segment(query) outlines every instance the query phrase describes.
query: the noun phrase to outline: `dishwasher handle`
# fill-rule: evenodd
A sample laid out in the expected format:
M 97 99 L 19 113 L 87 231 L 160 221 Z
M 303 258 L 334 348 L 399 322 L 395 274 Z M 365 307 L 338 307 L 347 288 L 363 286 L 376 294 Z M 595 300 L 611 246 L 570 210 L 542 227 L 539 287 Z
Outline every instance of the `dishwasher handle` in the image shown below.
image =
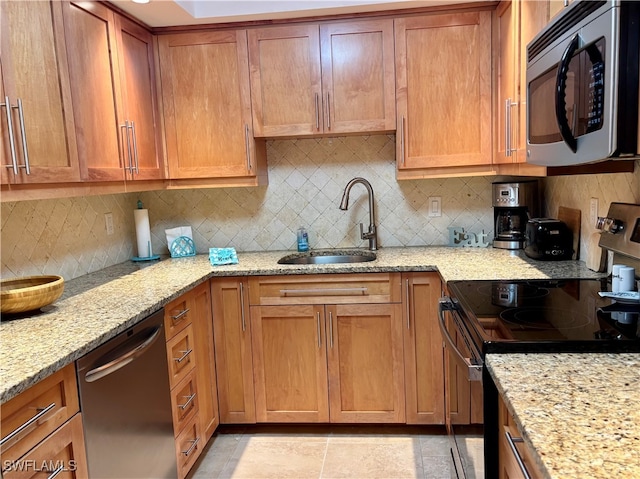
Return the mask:
M 122 352 L 118 351 L 119 347 L 105 354 L 95 362 L 99 365 L 94 367 L 85 374 L 85 381 L 91 383 L 111 374 L 125 366 L 133 361 L 143 354 L 157 339 L 161 331 L 162 324 L 148 329 L 152 330 L 142 338 L 134 342 L 130 347 L 128 344 L 126 350 Z M 117 351 L 119 355 L 115 358 L 110 357 Z
M 482 364 L 473 364 L 470 358 L 464 357 L 460 350 L 456 345 L 454 341 L 446 327 L 444 315 L 444 311 L 449 311 L 454 312 L 456 309 L 456 305 L 452 299 L 447 297 L 439 298 L 438 307 L 439 326 L 443 337 L 447 345 L 453 352 L 457 361 L 463 368 L 467 369 L 469 381 L 482 381 Z M 461 330 L 460 334 L 464 334 Z

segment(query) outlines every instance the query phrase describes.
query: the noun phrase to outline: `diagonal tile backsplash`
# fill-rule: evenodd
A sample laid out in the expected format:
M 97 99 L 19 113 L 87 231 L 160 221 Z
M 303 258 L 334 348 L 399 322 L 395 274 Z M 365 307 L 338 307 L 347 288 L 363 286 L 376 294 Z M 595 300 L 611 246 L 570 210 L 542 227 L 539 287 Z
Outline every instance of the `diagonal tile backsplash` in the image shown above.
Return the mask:
M 448 225 L 461 226 L 468 230 L 491 233 L 493 220 L 490 197 L 491 178 L 471 178 L 406 181 L 398 182 L 395 178 L 395 136 L 379 136 L 286 140 L 274 140 L 267 143 L 269 186 L 254 188 L 181 190 L 149 192 L 139 195 L 150 212 L 154 251 L 167 251 L 164 229 L 180 226 L 192 226 L 197 252 L 206 253 L 209 247 L 232 246 L 241 251 L 283 250 L 296 248 L 296 230 L 303 225 L 307 229 L 311 248 L 367 246 L 367 242 L 359 239 L 358 223 L 369 224 L 367 192 L 363 185 L 355 185 L 351 190 L 349 211 L 342 211 L 338 208 L 346 183 L 353 177 L 365 177 L 374 188 L 379 246 L 439 245 L 448 243 Z M 442 217 L 428 217 L 428 196 L 442 196 Z
M 1 275 L 7 277 L 59 273 L 67 280 L 137 256 L 133 215 L 139 198 L 149 210 L 154 253 L 168 254 L 164 229 L 191 225 L 198 253 L 206 253 L 209 247 L 234 246 L 238 251 L 295 250 L 295 232 L 301 225 L 308 229 L 311 248 L 367 246 L 367 242 L 359 239 L 358 222 L 368 226 L 369 216 L 366 188 L 356 184 L 351 191 L 349 211 L 342 211 L 338 208 L 345 185 L 352 177 L 361 176 L 370 181 L 374 189 L 380 247 L 448 244 L 448 226 L 457 226 L 473 232 L 485 232 L 491 240 L 493 233 L 493 211 L 491 207 L 491 184 L 497 177 L 478 177 L 399 181 L 395 179 L 395 139 L 393 135 L 376 135 L 313 139 L 271 140 L 267 142 L 269 185 L 256 188 L 224 188 L 162 191 L 36 201 L 1 203 Z M 605 214 L 611 201 L 640 202 L 640 162 L 636 162 L 636 173 L 623 174 L 570 176 L 545 179 L 546 215 L 555 216 L 560 205 L 582 209 L 584 239 L 586 232 L 590 196 L 599 197 L 601 215 Z M 428 199 L 431 195 L 442 197 L 442 217 L 428 217 Z M 113 213 L 115 233 L 107 237 L 104 214 Z

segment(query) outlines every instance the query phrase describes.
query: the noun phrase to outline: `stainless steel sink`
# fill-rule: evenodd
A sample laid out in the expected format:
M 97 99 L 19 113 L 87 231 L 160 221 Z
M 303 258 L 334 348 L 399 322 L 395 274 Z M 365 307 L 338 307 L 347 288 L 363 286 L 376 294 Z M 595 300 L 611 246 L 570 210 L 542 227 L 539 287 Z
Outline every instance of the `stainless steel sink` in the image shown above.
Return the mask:
M 370 251 L 356 250 L 318 250 L 305 253 L 296 253 L 285 256 L 278 260 L 278 264 L 330 264 L 366 262 L 376 260 L 376 253 Z

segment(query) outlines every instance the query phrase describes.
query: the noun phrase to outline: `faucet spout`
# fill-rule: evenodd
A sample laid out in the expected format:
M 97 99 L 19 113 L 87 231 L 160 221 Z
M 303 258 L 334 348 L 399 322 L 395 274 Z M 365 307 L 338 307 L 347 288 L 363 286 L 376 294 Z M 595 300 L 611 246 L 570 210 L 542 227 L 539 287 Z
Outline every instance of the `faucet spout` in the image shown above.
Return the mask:
M 339 208 L 346 211 L 348 208 L 350 189 L 357 183 L 364 185 L 368 192 L 369 214 L 370 222 L 368 230 L 365 234 L 362 223 L 360 225 L 361 239 L 369 239 L 369 248 L 372 252 L 377 250 L 377 231 L 375 214 L 374 195 L 373 189 L 370 183 L 365 178 L 357 177 L 349 181 L 346 186 L 343 195 Z

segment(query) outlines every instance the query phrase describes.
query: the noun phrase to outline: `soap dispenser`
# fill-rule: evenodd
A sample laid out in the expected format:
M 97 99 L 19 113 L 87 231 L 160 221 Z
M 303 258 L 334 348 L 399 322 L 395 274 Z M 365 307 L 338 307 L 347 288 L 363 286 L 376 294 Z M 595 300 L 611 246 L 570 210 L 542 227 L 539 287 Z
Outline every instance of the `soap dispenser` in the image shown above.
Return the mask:
M 300 227 L 297 231 L 297 248 L 299 252 L 305 252 L 309 250 L 308 233 L 304 227 Z

